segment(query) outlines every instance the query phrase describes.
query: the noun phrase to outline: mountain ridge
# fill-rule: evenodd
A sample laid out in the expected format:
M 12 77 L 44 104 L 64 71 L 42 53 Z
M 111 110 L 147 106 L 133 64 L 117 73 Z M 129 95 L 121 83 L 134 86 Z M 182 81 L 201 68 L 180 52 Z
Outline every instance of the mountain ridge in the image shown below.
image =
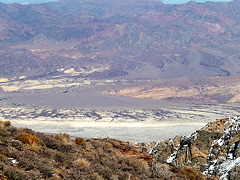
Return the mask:
M 102 3 L 94 1 L 64 1 L 47 3 L 23 5 L 17 4 L 1 4 L 0 13 L 0 44 L 1 48 L 0 55 L 0 77 L 10 79 L 14 86 L 18 86 L 20 77 L 25 77 L 26 80 L 38 80 L 49 79 L 56 80 L 67 78 L 78 83 L 78 79 L 99 80 L 123 80 L 122 86 L 115 84 L 119 89 L 109 86 L 95 90 L 100 93 L 117 92 L 124 88 L 131 89 L 132 82 L 140 79 L 144 82 L 170 79 L 169 83 L 180 78 L 186 78 L 198 80 L 205 77 L 207 82 L 215 77 L 222 78 L 227 77 L 235 79 L 240 73 L 240 52 L 238 47 L 240 40 L 240 1 L 235 1 L 224 3 L 209 2 L 205 3 L 190 3 L 179 5 L 170 5 L 155 1 L 114 1 Z M 225 95 L 225 89 L 223 94 L 212 94 L 209 101 L 226 102 L 239 102 L 238 91 Z M 198 94 L 192 94 L 193 100 L 209 100 L 209 94 L 202 91 Z M 216 97 L 224 96 L 223 100 L 216 100 Z M 1 84 L 2 89 L 9 85 Z M 230 88 L 231 84 L 224 86 Z M 148 88 L 148 82 L 144 85 Z M 198 98 L 199 95 L 204 97 Z
M 136 61 L 141 64 L 134 68 L 144 68 L 146 63 L 156 69 L 159 78 L 171 77 L 171 71 L 178 72 L 177 77 L 190 76 L 191 72 L 194 68 L 200 73 L 196 76 L 223 76 L 236 75 L 239 73 L 228 67 L 239 66 L 236 62 L 238 58 L 233 56 L 239 56 L 239 52 L 235 46 L 239 41 L 239 28 L 238 24 L 239 16 L 237 9 L 239 5 L 238 1 L 226 3 L 210 3 L 201 4 L 167 5 L 154 1 L 132 1 L 137 4 L 131 4 L 131 2 L 116 2 L 101 4 L 95 1 L 62 1 L 43 4 L 21 5 L 13 4 L 7 5 L 2 4 L 1 13 L 1 21 L 8 22 L 3 25 L 0 45 L 7 46 L 12 53 L 18 49 L 22 48 L 31 56 L 37 56 L 38 64 L 45 59 L 33 52 L 35 44 L 45 43 L 43 39 L 37 37 L 43 37 L 51 41 L 49 45 L 53 47 L 65 42 L 68 44 L 65 48 L 58 47 L 61 49 L 69 49 L 85 56 L 98 58 L 102 58 L 104 63 L 109 64 L 108 59 L 114 63 L 119 62 L 114 60 L 116 56 L 126 60 L 130 64 Z M 230 57 L 226 57 L 223 42 L 234 55 L 226 54 Z M 81 58 L 77 58 L 77 64 L 70 64 L 77 69 L 81 66 Z M 128 74 L 137 72 L 133 69 L 130 73 L 126 66 L 123 70 Z M 64 58 L 58 51 L 53 54 L 59 55 Z M 38 49 L 46 51 L 43 47 Z M 103 55 L 108 52 L 108 56 Z M 38 70 L 38 66 L 33 68 Z M 126 7 L 124 4 L 130 4 Z M 57 65 L 65 67 L 60 64 Z

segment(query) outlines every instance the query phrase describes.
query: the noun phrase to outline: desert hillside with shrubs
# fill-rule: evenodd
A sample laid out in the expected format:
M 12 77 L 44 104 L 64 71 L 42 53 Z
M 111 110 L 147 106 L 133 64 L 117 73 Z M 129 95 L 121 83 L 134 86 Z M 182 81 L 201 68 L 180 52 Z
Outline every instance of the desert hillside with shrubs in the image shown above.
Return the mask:
M 100 180 L 104 179 L 121 180 L 162 179 L 206 179 L 206 177 L 192 168 L 187 166 L 181 167 L 177 167 L 171 164 L 158 163 L 156 159 L 151 155 L 142 151 L 141 145 L 114 139 L 91 139 L 85 140 L 82 138 L 72 138 L 67 134 L 45 134 L 25 128 L 18 128 L 11 126 L 11 122 L 7 121 L 0 121 L 0 179 L 4 180 L 8 179 L 10 180 L 17 179 L 21 180 L 32 179 L 73 179 Z

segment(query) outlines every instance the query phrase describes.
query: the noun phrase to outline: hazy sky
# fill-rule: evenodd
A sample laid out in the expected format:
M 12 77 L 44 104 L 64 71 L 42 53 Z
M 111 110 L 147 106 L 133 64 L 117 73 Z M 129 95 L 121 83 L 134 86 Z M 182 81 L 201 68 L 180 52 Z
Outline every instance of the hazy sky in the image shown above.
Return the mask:
M 38 2 L 49 2 L 58 1 L 56 0 L 0 0 L 0 2 L 7 3 L 26 3 L 35 2 L 33 3 Z
M 160 0 L 165 3 L 176 4 L 186 3 L 190 1 L 191 0 Z M 233 0 L 195 0 L 193 1 L 200 2 L 204 2 L 208 1 L 217 2 L 228 2 Z
M 22 3 L 27 2 L 25 3 L 32 2 L 43 2 L 58 1 L 56 0 L 0 0 L 0 2 L 9 3 L 17 2 L 18 3 Z M 176 4 L 186 3 L 190 1 L 191 0 L 160 0 L 165 3 Z M 217 2 L 221 1 L 223 2 L 232 1 L 230 0 L 194 0 L 197 2 L 201 2 L 212 1 Z

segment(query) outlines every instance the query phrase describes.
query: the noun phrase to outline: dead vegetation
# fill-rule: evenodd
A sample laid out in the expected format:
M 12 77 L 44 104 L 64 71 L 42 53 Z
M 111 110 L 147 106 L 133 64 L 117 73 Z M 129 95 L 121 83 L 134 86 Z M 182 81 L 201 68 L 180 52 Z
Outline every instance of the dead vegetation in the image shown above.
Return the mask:
M 205 179 L 205 176 L 196 172 L 193 168 L 189 169 L 180 167 L 178 168 L 172 165 L 166 164 L 160 164 L 156 162 L 152 156 L 147 153 L 143 153 L 140 145 L 121 141 L 113 139 L 93 139 L 85 140 L 82 138 L 71 139 L 68 134 L 48 135 L 41 133 L 32 131 L 31 129 L 23 128 L 16 128 L 11 126 L 10 122 L 6 122 L 0 121 L 0 171 L 1 179 L 17 179 L 21 180 L 32 179 L 64 179 L 97 180 L 110 179 L 123 180 L 127 179 L 132 180 L 157 179 L 189 179 L 200 178 Z

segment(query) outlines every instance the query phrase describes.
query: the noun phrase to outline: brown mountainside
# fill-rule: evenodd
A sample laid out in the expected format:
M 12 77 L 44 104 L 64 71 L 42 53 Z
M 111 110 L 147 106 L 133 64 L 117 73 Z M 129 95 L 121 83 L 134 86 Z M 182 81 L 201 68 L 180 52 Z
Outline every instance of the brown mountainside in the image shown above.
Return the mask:
M 236 0 L 228 3 L 198 3 L 192 2 L 182 5 L 169 5 L 156 1 L 120 1 L 114 0 L 90 1 L 64 0 L 59 2 L 27 5 L 13 4 L 0 4 L 0 44 L 1 48 L 0 55 L 0 75 L 5 76 L 15 76 L 26 75 L 33 78 L 63 74 L 59 69 L 73 68 L 77 71 L 98 69 L 92 73 L 81 73 L 79 77 L 99 77 L 110 78 L 114 77 L 145 78 L 168 78 L 210 76 L 230 76 L 239 74 L 239 60 L 240 54 L 239 50 L 240 34 L 240 2 Z

